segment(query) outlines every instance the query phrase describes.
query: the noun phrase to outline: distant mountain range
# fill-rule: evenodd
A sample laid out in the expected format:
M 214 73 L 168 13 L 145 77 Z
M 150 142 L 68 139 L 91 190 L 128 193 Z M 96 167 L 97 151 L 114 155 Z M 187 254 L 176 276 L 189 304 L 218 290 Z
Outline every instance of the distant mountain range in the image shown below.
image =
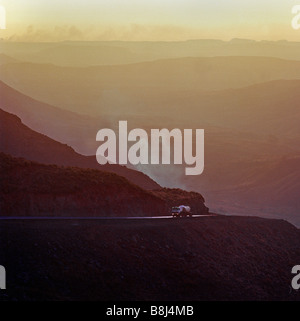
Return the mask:
M 6 54 L 23 61 L 38 63 L 50 63 L 63 66 L 67 66 L 82 67 L 100 65 L 123 64 L 163 59 L 190 57 L 238 56 L 254 56 L 273 57 L 292 60 L 300 60 L 299 54 L 300 46 L 300 42 L 276 41 L 256 41 L 245 39 L 233 39 L 230 41 L 225 41 L 210 39 L 197 39 L 193 40 L 173 42 L 171 41 L 165 42 L 161 41 L 159 42 L 149 41 L 145 42 L 127 41 L 101 41 L 97 42 L 81 41 L 68 41 L 56 43 L 35 43 L 1 42 L 1 51 Z
M 214 132 L 235 131 L 250 133 L 258 137 L 258 140 L 264 140 L 267 136 L 272 144 L 280 142 L 295 150 L 299 150 L 300 130 L 299 124 L 300 118 L 300 80 L 277 80 L 248 87 L 207 93 L 199 93 L 193 90 L 185 91 L 175 91 L 163 93 L 151 90 L 141 93 L 136 93 L 134 101 L 128 110 L 118 107 L 121 112 L 122 118 L 129 120 L 129 126 L 133 128 L 140 127 L 147 129 L 168 127 L 195 128 L 214 128 Z M 0 81 L 0 90 L 1 96 L 0 105 L 2 109 L 20 116 L 25 124 L 31 128 L 61 142 L 67 143 L 83 154 L 94 154 L 97 147 L 95 136 L 98 130 L 106 127 L 115 129 L 119 120 L 113 109 L 110 114 L 96 117 L 79 114 L 43 103 L 23 94 Z M 180 112 L 184 107 L 185 113 Z M 240 139 L 238 134 L 235 139 Z
M 5 64 L 11 63 L 15 63 L 19 61 L 18 60 L 11 57 L 2 53 L 0 53 L 0 65 Z
M 81 68 L 60 67 L 48 64 L 18 63 L 0 65 L 0 79 L 10 86 L 33 98 L 61 108 L 85 114 L 102 117 L 135 113 L 137 109 L 142 113 L 146 110 L 161 108 L 161 104 L 157 105 L 156 101 L 163 98 L 167 106 L 170 98 L 181 93 L 183 97 L 190 97 L 197 93 L 235 88 L 240 88 L 274 80 L 285 80 L 300 79 L 300 61 L 291 61 L 274 58 L 258 57 L 214 57 L 210 58 L 182 58 L 139 63 L 126 65 L 100 66 Z

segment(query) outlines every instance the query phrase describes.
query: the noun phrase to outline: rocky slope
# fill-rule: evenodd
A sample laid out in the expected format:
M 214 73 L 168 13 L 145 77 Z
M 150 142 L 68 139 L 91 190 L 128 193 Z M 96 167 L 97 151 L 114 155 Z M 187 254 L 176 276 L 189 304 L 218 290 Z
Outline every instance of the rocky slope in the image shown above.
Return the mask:
M 300 233 L 298 229 L 283 220 L 272 220 L 253 217 L 233 217 L 218 216 L 190 219 L 125 220 L 85 221 L 72 220 L 68 221 L 1 221 L 0 245 L 0 261 L 8 270 L 7 291 L 0 291 L 0 300 L 122 300 L 288 300 L 300 300 L 300 293 L 291 288 L 291 268 L 300 263 Z
M 69 145 L 82 154 L 91 155 L 95 152 L 97 146 L 95 142 L 95 138 L 97 131 L 101 128 L 105 128 L 109 126 L 103 115 L 100 117 L 91 117 L 73 112 L 64 110 L 37 100 L 25 95 L 0 81 L 0 93 L 1 95 L 0 108 L 7 112 L 18 116 L 25 125 L 37 132 L 45 135 L 55 140 Z
M 107 164 L 102 166 L 97 163 L 95 155 L 92 157 L 84 156 L 75 152 L 70 146 L 58 142 L 46 136 L 34 131 L 22 123 L 19 117 L 4 111 L 0 108 L 0 151 L 17 157 L 23 157 L 29 160 L 41 162 L 47 164 L 53 164 L 67 166 L 76 166 L 84 168 L 100 169 L 103 171 L 113 172 L 125 177 L 135 184 L 145 189 L 157 189 L 161 187 L 148 176 L 135 170 L 129 169 L 124 166 Z
M 178 205 L 178 200 L 192 201 L 193 210 L 200 214 L 206 214 L 208 210 L 205 206 L 203 197 L 197 193 L 190 193 L 178 190 L 158 190 L 154 192 L 147 191 L 133 184 L 123 177 L 112 173 L 91 169 L 84 169 L 76 167 L 61 167 L 54 165 L 46 165 L 15 158 L 0 152 L 0 208 L 1 216 L 49 216 L 53 217 L 78 216 L 82 217 L 103 216 L 150 216 L 165 215 L 170 212 L 170 207 Z M 173 195 L 182 195 L 181 200 Z

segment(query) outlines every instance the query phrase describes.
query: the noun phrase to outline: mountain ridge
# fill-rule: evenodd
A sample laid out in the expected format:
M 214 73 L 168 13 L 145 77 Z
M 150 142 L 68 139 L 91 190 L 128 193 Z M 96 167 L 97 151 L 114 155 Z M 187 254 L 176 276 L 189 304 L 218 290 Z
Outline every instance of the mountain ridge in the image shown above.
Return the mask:
M 134 183 L 146 189 L 157 189 L 161 187 L 150 178 L 144 174 L 135 170 L 129 169 L 127 167 L 113 164 L 99 165 L 96 160 L 95 156 L 90 157 L 81 155 L 75 152 L 74 149 L 67 145 L 56 141 L 47 136 L 34 131 L 22 123 L 20 117 L 8 113 L 0 109 L 0 129 L 1 133 L 0 142 L 0 151 L 10 154 L 16 157 L 23 157 L 29 160 L 41 162 L 47 164 L 54 164 L 66 166 L 79 166 L 77 167 L 96 169 L 116 173 L 127 178 Z
M 201 194 L 188 192 L 177 189 L 158 189 L 154 191 L 148 191 L 134 184 L 125 178 L 112 172 L 106 172 L 95 169 L 42 164 L 21 158 L 16 158 L 4 153 L 0 152 L 0 202 L 1 216 L 8 217 L 111 217 L 159 216 L 170 214 L 171 207 L 178 205 L 178 202 L 187 202 L 192 207 L 195 214 L 208 214 L 208 209 L 204 204 L 205 200 Z
M 240 88 L 277 79 L 300 79 L 300 61 L 291 61 L 274 58 L 254 57 L 215 57 L 213 58 L 181 58 L 140 63 L 128 65 L 102 66 L 79 68 L 72 68 L 22 63 L 18 64 L 9 64 L 0 66 L 1 80 L 20 91 L 36 99 L 61 108 L 92 115 L 110 114 L 114 109 L 118 110 L 123 106 L 129 108 L 134 102 L 135 93 L 142 93 L 150 89 L 154 92 L 163 90 L 168 91 L 193 90 L 201 92 L 234 88 Z

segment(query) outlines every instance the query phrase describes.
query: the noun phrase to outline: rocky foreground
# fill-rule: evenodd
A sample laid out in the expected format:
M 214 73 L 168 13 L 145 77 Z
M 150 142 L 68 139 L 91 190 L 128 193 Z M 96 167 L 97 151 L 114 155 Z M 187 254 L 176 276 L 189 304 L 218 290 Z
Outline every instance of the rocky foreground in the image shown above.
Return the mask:
M 291 289 L 291 270 L 294 265 L 300 264 L 300 231 L 292 225 L 282 220 L 272 220 L 253 217 L 236 217 L 212 216 L 188 219 L 108 220 L 21 220 L 0 221 L 0 263 L 7 269 L 7 290 L 0 292 L 0 300 L 184 300 L 300 300 L 300 292 Z

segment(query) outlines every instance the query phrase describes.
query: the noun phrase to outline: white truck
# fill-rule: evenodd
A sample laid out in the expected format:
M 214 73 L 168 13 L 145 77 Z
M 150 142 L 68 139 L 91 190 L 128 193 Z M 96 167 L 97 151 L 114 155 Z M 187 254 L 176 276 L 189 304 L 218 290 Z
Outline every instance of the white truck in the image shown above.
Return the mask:
M 181 205 L 180 206 L 172 207 L 172 215 L 174 218 L 183 217 L 192 217 L 191 208 L 189 206 Z

